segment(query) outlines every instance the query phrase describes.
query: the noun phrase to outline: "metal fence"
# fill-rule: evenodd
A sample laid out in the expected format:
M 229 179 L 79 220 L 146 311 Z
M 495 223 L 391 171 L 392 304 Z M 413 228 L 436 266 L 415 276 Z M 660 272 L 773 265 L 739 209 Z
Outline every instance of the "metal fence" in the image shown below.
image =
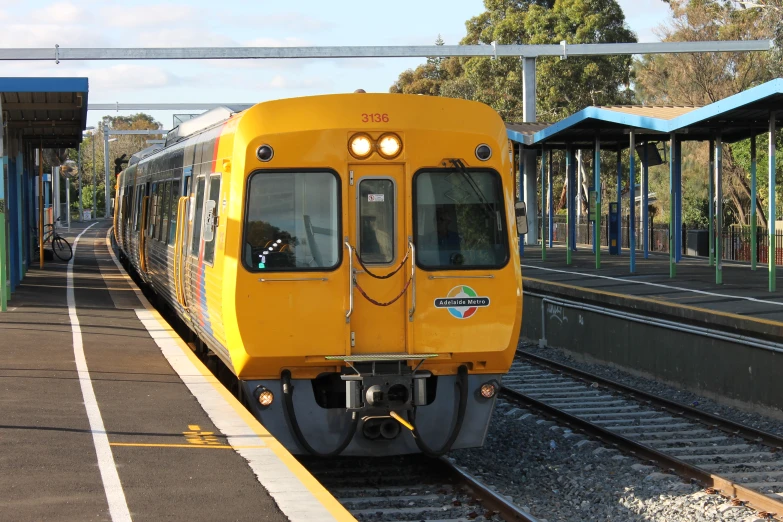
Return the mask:
M 749 226 L 741 225 L 732 225 L 722 233 L 722 258 L 725 260 L 751 262 L 751 231 Z M 651 222 L 649 228 L 649 252 L 669 253 L 669 224 L 656 224 Z M 576 232 L 577 244 L 592 245 L 593 241 L 593 228 L 584 215 L 576 224 Z M 766 228 L 757 227 L 757 259 L 760 264 L 767 264 L 769 248 L 769 238 Z M 565 216 L 554 216 L 553 237 L 554 242 L 565 243 L 567 236 L 567 225 Z M 775 263 L 783 266 L 783 230 L 776 230 L 775 248 Z M 630 234 L 629 219 L 625 216 L 622 220 L 622 231 L 621 247 L 625 249 L 630 248 Z M 601 246 L 607 246 L 609 233 L 606 215 L 601 217 Z M 641 224 L 638 220 L 635 229 L 637 250 L 643 250 L 642 240 Z M 683 242 L 683 254 L 688 254 L 688 246 L 689 230 L 683 225 L 682 238 Z M 690 253 L 695 253 L 697 245 L 693 245 Z M 702 255 L 710 255 L 707 251 Z

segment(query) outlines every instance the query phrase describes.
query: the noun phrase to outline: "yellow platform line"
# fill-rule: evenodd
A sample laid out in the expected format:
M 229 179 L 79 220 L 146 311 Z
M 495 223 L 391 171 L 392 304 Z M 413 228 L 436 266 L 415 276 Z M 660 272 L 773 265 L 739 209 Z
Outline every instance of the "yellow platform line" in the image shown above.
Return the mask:
M 129 275 L 123 270 L 111 247 L 110 235 L 114 227 L 110 227 L 107 231 L 106 240 L 106 247 L 113 261 L 132 289 L 145 309 L 151 313 L 163 330 L 170 334 L 186 357 L 190 360 L 202 375 L 256 434 L 260 438 L 268 444 L 267 448 L 271 450 L 337 521 L 352 521 L 356 520 L 347 510 L 314 476 L 276 439 L 265 428 L 217 379 L 204 365 L 181 338 L 149 302 Z M 240 449 L 241 445 L 234 448 Z
M 222 445 L 182 444 L 160 443 L 127 443 L 111 442 L 110 446 L 127 447 L 136 447 L 159 448 L 179 448 L 202 449 L 251 449 L 266 448 L 266 446 L 255 445 L 239 446 Z

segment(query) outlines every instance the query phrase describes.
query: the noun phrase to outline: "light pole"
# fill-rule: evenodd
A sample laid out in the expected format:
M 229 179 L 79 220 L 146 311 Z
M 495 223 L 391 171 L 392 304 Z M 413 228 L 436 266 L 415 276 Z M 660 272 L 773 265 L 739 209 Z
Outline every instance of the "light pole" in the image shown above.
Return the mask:
M 82 181 L 82 148 L 80 142 L 78 152 L 78 178 L 79 210 L 79 220 L 80 222 L 84 220 L 82 193 L 83 188 Z M 94 126 L 85 127 L 85 131 L 94 130 Z

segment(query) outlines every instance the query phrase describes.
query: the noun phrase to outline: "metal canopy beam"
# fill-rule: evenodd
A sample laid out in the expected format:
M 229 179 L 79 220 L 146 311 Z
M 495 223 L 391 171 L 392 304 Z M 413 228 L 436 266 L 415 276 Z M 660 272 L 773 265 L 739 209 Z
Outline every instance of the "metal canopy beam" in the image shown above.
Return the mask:
M 646 43 L 512 45 L 347 46 L 299 47 L 245 47 L 151 48 L 67 48 L 56 46 L 52 48 L 10 48 L 0 49 L 0 60 L 47 61 L 100 60 L 231 59 L 366 58 L 478 56 L 488 57 L 509 56 L 521 56 L 532 58 L 543 56 L 571 56 L 708 52 L 765 51 L 772 48 L 773 40 L 751 40 L 745 41 L 668 42 Z
M 88 103 L 88 110 L 116 111 L 125 110 L 205 110 L 203 111 L 225 106 L 240 109 L 245 109 L 253 106 L 255 103 L 157 103 Z
M 81 102 L 39 102 L 41 103 L 29 102 L 26 103 L 22 102 L 7 102 L 2 105 L 5 111 L 23 110 L 78 110 L 82 107 Z

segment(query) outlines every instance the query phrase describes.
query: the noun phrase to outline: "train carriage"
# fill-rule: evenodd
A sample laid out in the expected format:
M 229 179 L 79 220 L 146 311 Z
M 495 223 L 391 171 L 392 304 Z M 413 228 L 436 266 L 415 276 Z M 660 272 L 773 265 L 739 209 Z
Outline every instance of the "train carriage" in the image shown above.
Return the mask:
M 221 107 L 182 124 L 168 135 L 165 145 L 136 154 L 118 178 L 114 233 L 119 250 L 139 275 L 236 377 L 245 403 L 272 434 L 294 453 L 365 455 L 383 455 L 422 452 L 440 454 L 451 448 L 482 446 L 501 378 L 509 370 L 517 344 L 522 314 L 522 284 L 519 270 L 517 216 L 525 210 L 514 206 L 513 158 L 502 119 L 490 108 L 477 102 L 421 96 L 364 93 L 307 97 L 261 103 L 241 112 Z

